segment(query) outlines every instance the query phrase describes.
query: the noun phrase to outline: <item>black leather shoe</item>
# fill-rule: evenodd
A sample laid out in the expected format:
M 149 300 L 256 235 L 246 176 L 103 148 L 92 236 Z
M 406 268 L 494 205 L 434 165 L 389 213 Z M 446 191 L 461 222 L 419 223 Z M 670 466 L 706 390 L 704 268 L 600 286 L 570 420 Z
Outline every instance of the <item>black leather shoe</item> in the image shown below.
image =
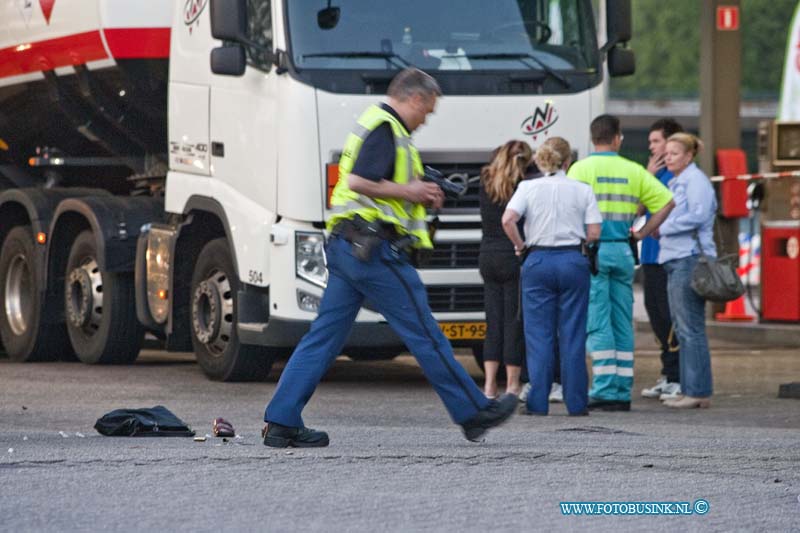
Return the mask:
M 514 413 L 518 400 L 516 395 L 507 393 L 502 395 L 496 400 L 491 400 L 487 406 L 470 419 L 462 424 L 462 429 L 466 438 L 471 441 L 476 442 L 480 442 L 482 436 L 491 428 L 498 426 L 504 422 Z
M 263 442 L 266 446 L 278 448 L 295 447 L 301 448 L 308 447 L 324 447 L 329 445 L 329 438 L 327 433 L 315 430 L 305 427 L 298 428 L 285 426 L 274 423 L 268 423 L 262 431 Z
M 590 410 L 615 411 L 630 411 L 631 401 L 604 400 L 598 399 L 593 399 L 588 402 L 587 409 Z

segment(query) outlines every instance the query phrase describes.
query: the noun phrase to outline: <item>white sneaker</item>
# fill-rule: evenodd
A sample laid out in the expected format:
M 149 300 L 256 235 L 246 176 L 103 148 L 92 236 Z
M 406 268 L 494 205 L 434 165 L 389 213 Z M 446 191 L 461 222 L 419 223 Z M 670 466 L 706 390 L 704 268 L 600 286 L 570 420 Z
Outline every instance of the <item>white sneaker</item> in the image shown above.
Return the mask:
M 659 397 L 659 400 L 664 401 L 681 399 L 683 397 L 680 384 L 673 382 L 667 382 L 665 386 L 663 387 L 662 392 Z
M 553 383 L 551 389 L 548 399 L 550 403 L 563 403 L 564 399 L 563 398 L 563 394 L 562 385 L 557 383 Z
M 525 383 L 520 392 L 519 397 L 518 395 L 519 402 L 524 403 L 528 400 L 527 399 L 532 387 L 530 383 Z
M 668 384 L 667 380 L 665 376 L 661 376 L 656 383 L 652 388 L 646 388 L 641 391 L 641 395 L 646 398 L 659 398 L 664 391 L 664 387 Z

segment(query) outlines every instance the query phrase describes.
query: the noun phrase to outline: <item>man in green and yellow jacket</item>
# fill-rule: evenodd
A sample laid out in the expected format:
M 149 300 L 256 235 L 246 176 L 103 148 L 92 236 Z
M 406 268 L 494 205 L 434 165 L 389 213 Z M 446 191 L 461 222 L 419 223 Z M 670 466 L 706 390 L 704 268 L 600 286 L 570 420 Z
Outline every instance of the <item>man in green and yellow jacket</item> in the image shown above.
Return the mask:
M 633 296 L 634 259 L 629 241 L 632 236 L 637 242 L 655 231 L 674 207 L 671 193 L 659 180 L 640 165 L 617 154 L 623 139 L 618 118 L 610 115 L 602 115 L 592 120 L 591 135 L 595 151 L 586 158 L 574 164 L 568 172 L 568 176 L 588 184 L 593 188 L 603 219 L 598 257 L 598 274 L 592 277 L 587 325 L 587 350 L 592 360 L 592 384 L 589 394 L 589 409 L 630 411 L 634 361 Z M 637 211 L 640 204 L 644 205 L 653 215 L 639 231 L 632 232 L 631 225 L 637 217 Z

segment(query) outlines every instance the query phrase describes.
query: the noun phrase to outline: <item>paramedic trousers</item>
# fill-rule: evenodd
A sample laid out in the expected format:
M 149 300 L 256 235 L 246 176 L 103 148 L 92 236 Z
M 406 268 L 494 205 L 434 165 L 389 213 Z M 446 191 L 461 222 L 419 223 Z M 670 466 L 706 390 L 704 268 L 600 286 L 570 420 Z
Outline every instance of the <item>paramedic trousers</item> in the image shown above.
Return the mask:
M 633 295 L 634 259 L 628 242 L 612 242 L 603 241 L 600 246 L 598 258 L 599 273 L 592 277 L 587 328 L 587 350 L 591 356 L 593 379 L 589 395 L 592 399 L 630 402 L 633 382 L 634 350 L 634 335 L 632 318 L 633 310 Z
M 301 413 L 327 369 L 341 352 L 357 314 L 366 298 L 382 314 L 413 355 L 444 404 L 452 420 L 460 424 L 471 418 L 488 405 L 489 401 L 464 369 L 454 358 L 451 345 L 440 329 L 429 307 L 425 288 L 405 253 L 393 251 L 388 241 L 383 241 L 366 263 L 352 256 L 350 243 L 334 235 L 326 247 L 329 277 L 317 317 L 295 350 L 284 369 L 276 390 L 265 412 L 264 421 L 292 427 L 304 427 Z

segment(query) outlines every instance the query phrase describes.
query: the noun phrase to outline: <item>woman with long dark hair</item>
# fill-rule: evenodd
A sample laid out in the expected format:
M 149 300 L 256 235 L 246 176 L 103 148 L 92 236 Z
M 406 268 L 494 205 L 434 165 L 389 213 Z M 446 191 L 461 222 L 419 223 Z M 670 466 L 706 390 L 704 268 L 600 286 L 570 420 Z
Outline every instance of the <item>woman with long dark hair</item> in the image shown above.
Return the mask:
M 487 330 L 483 353 L 485 376 L 484 393 L 491 398 L 497 396 L 497 374 L 501 362 L 505 362 L 507 378 L 506 392 L 518 395 L 521 387 L 520 382 L 521 367 L 524 356 L 524 343 L 521 322 L 518 317 L 520 267 L 511 242 L 503 231 L 501 220 L 507 204 L 524 176 L 532 158 L 532 150 L 525 141 L 509 141 L 496 150 L 491 162 L 482 169 L 480 185 L 480 208 L 483 234 L 479 254 L 479 269 L 484 281 L 485 307 L 487 324 Z

